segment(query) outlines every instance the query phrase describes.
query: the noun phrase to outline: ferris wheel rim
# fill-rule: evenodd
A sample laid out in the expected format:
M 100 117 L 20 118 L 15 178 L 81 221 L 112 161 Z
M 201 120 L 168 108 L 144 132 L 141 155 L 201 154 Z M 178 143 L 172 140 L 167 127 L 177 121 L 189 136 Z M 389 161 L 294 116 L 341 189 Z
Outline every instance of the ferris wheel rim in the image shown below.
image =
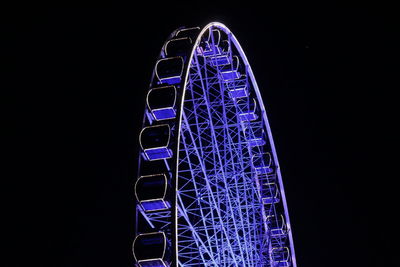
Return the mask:
M 291 232 L 292 232 L 288 210 L 284 187 L 282 180 L 281 172 L 275 145 L 270 127 L 265 108 L 260 91 L 251 66 L 243 49 L 235 35 L 232 32 L 226 25 L 220 22 L 211 22 L 202 28 L 195 41 L 188 60 L 188 63 L 184 71 L 185 75 L 182 98 L 184 100 L 186 92 L 188 77 L 190 70 L 189 66 L 193 59 L 196 48 L 200 43 L 201 39 L 206 31 L 213 27 L 221 29 L 230 36 L 240 55 L 244 62 L 248 67 L 248 72 L 254 88 L 261 110 L 264 121 L 264 125 L 267 129 L 268 136 L 272 150 L 272 154 L 277 165 L 277 171 L 280 187 L 281 196 L 283 201 L 286 222 Z M 181 134 L 182 117 L 182 113 L 184 105 L 184 101 L 181 101 L 179 109 L 177 143 L 176 151 L 179 151 Z M 291 255 L 294 267 L 297 267 L 292 235 L 293 234 L 289 234 Z M 178 172 L 179 156 L 177 156 L 175 164 L 177 166 L 175 175 L 176 179 L 179 179 Z M 175 251 L 178 252 L 178 236 L 176 235 L 172 237 L 177 239 L 175 241 L 176 246 Z M 178 228 L 176 224 L 174 228 Z M 179 183 L 175 182 L 176 186 Z M 174 215 L 177 216 L 177 211 Z M 176 217 L 174 222 L 177 222 Z
M 185 101 L 189 79 L 190 69 L 191 64 L 196 56 L 196 48 L 198 48 L 202 39 L 207 31 L 214 28 L 224 31 L 229 36 L 229 40 L 235 47 L 246 67 L 246 73 L 251 81 L 255 95 L 258 101 L 258 106 L 262 115 L 263 125 L 267 130 L 267 133 L 272 155 L 277 168 L 276 172 L 279 185 L 283 205 L 284 215 L 289 232 L 288 234 L 290 251 L 290 255 L 292 266 L 296 267 L 296 261 L 292 233 L 284 188 L 276 150 L 262 96 L 260 91 L 251 66 L 243 49 L 236 37 L 228 27 L 219 22 L 212 22 L 201 28 L 197 27 L 200 31 L 192 45 L 190 54 L 184 62 L 184 66 L 182 70 L 182 79 L 180 100 L 174 99 L 178 104 L 176 110 L 176 116 L 174 124 L 176 128 L 174 130 L 176 143 L 173 148 L 174 151 L 171 159 L 175 166 L 174 171 L 174 179 L 172 179 L 173 193 L 171 209 L 172 219 L 172 232 L 171 236 L 174 247 L 172 250 L 174 252 L 175 264 L 178 265 L 179 256 L 178 253 L 179 251 L 178 246 L 179 242 L 178 229 L 178 196 L 179 168 L 180 156 L 179 152 L 181 147 L 182 129 Z M 179 28 L 172 33 L 162 47 L 159 59 L 156 65 L 162 60 L 167 58 L 165 50 L 167 43 L 171 41 L 178 33 L 183 28 Z M 161 80 L 154 69 L 151 81 L 156 77 Z M 149 106 L 148 94 L 146 98 L 146 102 Z M 160 127 L 156 125 L 146 127 Z M 168 136 L 168 144 L 171 137 L 172 136 Z M 166 125 L 170 130 L 170 127 L 167 123 Z M 141 137 L 144 127 L 140 133 Z M 150 91 L 154 89 L 150 87 Z M 142 150 L 144 148 L 141 143 Z M 139 158 L 139 166 L 141 160 Z

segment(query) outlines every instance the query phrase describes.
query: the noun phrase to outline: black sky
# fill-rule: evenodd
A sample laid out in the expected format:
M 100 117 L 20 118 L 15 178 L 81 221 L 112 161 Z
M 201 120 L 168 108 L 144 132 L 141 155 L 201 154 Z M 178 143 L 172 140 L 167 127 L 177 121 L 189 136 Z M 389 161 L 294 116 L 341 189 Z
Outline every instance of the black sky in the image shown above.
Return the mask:
M 392 103 L 394 87 L 390 79 L 395 73 L 392 67 L 395 34 L 393 17 L 381 7 L 356 3 L 346 4 L 291 3 L 256 5 L 244 0 L 241 4 L 173 4 L 102 8 L 45 8 L 3 9 L 2 24 L 2 71 L 5 77 L 4 132 L 7 175 L 3 178 L 6 185 L 4 220 L 8 221 L 6 242 L 11 260 L 3 260 L 5 267 L 33 266 L 82 267 L 134 266 L 131 248 L 133 237 L 134 207 L 132 186 L 135 178 L 138 143 L 144 100 L 152 69 L 163 42 L 172 30 L 180 26 L 202 26 L 212 21 L 221 21 L 233 31 L 247 54 L 260 88 L 269 117 L 284 178 L 299 267 L 362 266 L 388 266 L 393 253 L 389 252 L 395 241 L 393 230 L 397 227 L 391 204 L 395 199 L 392 181 L 396 177 L 387 171 L 389 153 L 382 153 L 393 144 L 385 141 L 389 131 L 386 125 L 396 122 L 388 117 L 395 109 Z

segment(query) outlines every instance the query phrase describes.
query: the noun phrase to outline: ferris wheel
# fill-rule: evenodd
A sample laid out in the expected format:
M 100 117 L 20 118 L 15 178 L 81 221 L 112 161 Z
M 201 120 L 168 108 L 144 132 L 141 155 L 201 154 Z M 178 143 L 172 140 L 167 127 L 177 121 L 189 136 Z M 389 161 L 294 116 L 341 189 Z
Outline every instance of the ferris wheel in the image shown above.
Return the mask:
M 136 220 L 133 252 L 136 266 L 145 267 L 186 266 L 242 266 L 246 267 L 271 266 L 296 266 L 292 234 L 281 174 L 267 116 L 257 84 L 247 59 L 237 39 L 224 24 L 213 22 L 202 28 L 179 28 L 173 32 L 163 46 L 159 57 L 155 65 L 149 89 L 147 93 L 143 124 L 139 137 L 140 151 L 137 177 L 134 188 L 136 200 Z

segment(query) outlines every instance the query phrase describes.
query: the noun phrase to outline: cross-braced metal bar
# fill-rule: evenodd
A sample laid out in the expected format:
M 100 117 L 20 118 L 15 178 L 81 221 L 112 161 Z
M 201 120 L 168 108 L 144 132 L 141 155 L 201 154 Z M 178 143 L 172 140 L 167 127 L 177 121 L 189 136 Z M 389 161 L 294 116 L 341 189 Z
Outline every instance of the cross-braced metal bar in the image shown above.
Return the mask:
M 140 235 L 136 251 L 140 254 L 140 244 L 147 238 L 165 251 L 157 258 L 152 258 L 146 254 L 135 256 L 139 266 L 214 266 L 218 267 L 243 266 L 296 266 L 291 230 L 279 165 L 263 103 L 249 64 L 238 42 L 226 27 L 218 23 L 212 23 L 202 30 L 198 28 L 182 29 L 175 32 L 167 43 L 168 50 L 161 53 L 161 61 L 156 67 L 151 93 L 147 98 L 148 105 L 145 120 L 146 129 L 141 140 L 143 151 L 140 185 L 144 188 L 151 188 L 155 191 L 147 195 L 142 192 L 137 206 L 144 228 L 137 227 L 136 232 L 157 231 L 147 235 Z M 165 101 L 154 99 L 156 95 L 165 97 Z M 148 174 L 156 169 L 160 174 L 155 176 Z M 192 53 L 182 52 L 188 44 L 193 46 L 186 49 Z M 151 137 L 157 142 L 151 143 Z M 150 161 L 159 163 L 144 163 Z

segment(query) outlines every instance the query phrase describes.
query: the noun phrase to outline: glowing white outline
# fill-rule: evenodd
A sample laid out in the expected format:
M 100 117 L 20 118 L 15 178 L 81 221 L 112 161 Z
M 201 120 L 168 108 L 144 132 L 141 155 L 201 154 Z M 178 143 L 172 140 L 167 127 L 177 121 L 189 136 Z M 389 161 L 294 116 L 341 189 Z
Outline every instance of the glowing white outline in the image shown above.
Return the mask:
M 199 33 L 188 60 L 189 64 L 193 59 L 194 51 L 195 53 L 205 31 L 212 27 L 217 27 L 222 30 L 231 37 L 231 40 L 236 47 L 244 63 L 247 67 L 248 73 L 254 88 L 257 99 L 263 100 L 260 91 L 250 64 L 241 46 L 236 38 L 233 34 L 224 24 L 217 22 L 211 22 L 204 27 Z M 279 166 L 279 163 L 269 123 L 263 102 L 259 100 L 259 104 L 264 122 L 264 124 L 267 130 L 268 137 L 270 141 L 271 149 L 277 169 L 277 177 L 278 177 L 285 216 L 288 228 L 290 229 L 290 221 L 286 199 L 282 178 Z M 178 128 L 176 152 L 179 152 L 180 142 L 180 137 L 183 107 L 184 101 L 181 101 L 180 106 L 178 122 Z M 288 234 L 290 245 L 290 253 L 293 267 L 297 267 L 293 238 L 290 230 Z M 185 73 L 182 96 L 182 99 L 185 99 L 186 90 L 189 72 L 189 68 L 187 68 Z M 175 257 L 178 262 L 178 237 L 173 235 L 175 246 Z M 175 216 L 173 225 L 177 230 L 177 205 L 175 205 Z M 179 166 L 179 157 L 177 154 L 176 159 L 176 166 Z M 175 169 L 175 177 L 178 177 L 178 168 Z
M 237 49 L 247 68 L 257 99 L 262 100 L 261 94 L 254 76 L 253 72 L 245 54 L 241 46 L 236 38 L 228 28 L 224 24 L 217 22 L 213 22 L 206 25 L 198 34 L 187 62 L 187 66 L 192 62 L 194 53 L 199 51 L 199 43 L 205 32 L 209 29 L 213 27 L 220 29 L 230 36 L 230 39 Z M 263 102 L 259 100 L 259 104 L 265 127 L 266 126 L 268 138 L 270 142 L 272 154 L 276 167 L 276 173 L 279 181 L 280 189 L 286 221 L 286 226 L 290 229 L 290 222 L 284 188 L 281 175 L 276 151 L 267 116 Z M 181 101 L 178 115 L 177 140 L 176 152 L 179 152 L 182 115 L 184 101 Z M 291 248 L 285 247 L 289 252 L 289 257 L 291 257 L 293 267 L 297 267 L 296 261 L 293 240 L 293 238 L 290 230 L 288 234 L 290 247 Z M 185 96 L 189 72 L 189 68 L 186 67 L 183 83 L 182 99 L 185 99 Z M 172 236 L 173 240 L 176 263 L 178 265 L 178 237 L 176 234 Z M 174 218 L 172 223 L 175 233 L 177 233 L 177 205 L 175 205 Z M 177 180 L 178 178 L 179 154 L 176 154 L 175 161 L 177 167 L 175 170 L 175 176 Z M 181 32 L 194 29 L 199 30 L 199 27 L 178 30 L 175 34 L 176 38 Z M 177 182 L 175 182 L 175 192 L 177 189 Z M 156 70 L 155 72 L 158 79 L 158 76 Z M 227 48 L 231 50 L 231 47 Z
M 290 249 L 287 247 L 274 247 L 276 248 L 272 248 L 271 253 L 271 258 L 274 263 L 289 263 L 289 259 L 291 254 L 290 253 Z M 287 256 L 285 260 L 277 261 L 274 260 L 272 254 L 273 256 L 274 250 L 278 250 L 279 249 L 285 249 L 287 252 Z M 288 264 L 287 266 L 289 266 Z
M 192 27 L 190 28 L 186 28 L 180 29 L 176 32 L 175 37 L 179 37 L 179 34 L 185 31 L 200 30 L 202 29 L 199 27 Z
M 166 241 L 166 236 L 164 232 L 152 232 L 150 233 L 144 233 L 138 234 L 135 238 L 133 242 L 132 249 L 133 255 L 136 262 L 139 263 L 144 261 L 148 261 L 156 259 L 161 259 L 164 264 L 164 258 L 167 246 Z M 163 251 L 162 256 L 161 258 L 155 258 L 143 260 L 137 260 L 137 258 L 135 254 L 135 244 L 137 240 L 140 236 L 150 235 L 154 235 L 157 234 L 161 234 L 163 235 L 164 247 Z
M 191 45 L 193 42 L 191 38 L 189 37 L 182 37 L 180 38 L 175 38 L 167 41 L 165 44 L 163 49 L 166 56 L 168 57 L 168 53 L 167 48 L 168 50 L 168 45 L 172 42 L 188 39 L 190 42 Z
M 229 93 L 232 99 L 242 98 L 250 96 L 249 95 L 249 91 L 248 93 L 247 86 L 246 85 L 239 87 L 235 87 L 232 89 L 231 90 L 228 86 Z M 244 91 L 246 95 L 237 97 L 232 96 L 232 92 L 236 92 L 237 91 Z
M 146 96 L 146 102 L 147 106 L 150 111 L 150 112 L 156 121 L 160 121 L 165 120 L 176 118 L 176 112 L 174 108 L 175 108 L 177 97 L 177 90 L 175 85 L 168 85 L 170 86 L 155 87 L 151 88 L 148 92 Z M 172 107 L 171 107 L 174 111 L 174 117 L 161 119 L 157 119 L 153 111 L 158 110 L 164 109 L 166 108 L 161 108 L 151 109 L 149 102 L 149 96 L 152 91 L 165 88 L 171 88 L 169 87 L 173 87 L 175 95 L 174 94 L 174 99 Z
M 158 125 L 154 125 L 143 127 L 139 135 L 139 143 L 142 150 L 145 155 L 147 160 L 152 161 L 158 160 L 165 159 L 165 158 L 155 159 L 151 159 L 147 156 L 146 151 L 147 150 L 161 148 L 168 148 L 170 142 L 171 134 L 171 127 L 168 125 L 170 124 L 162 124 Z M 166 146 L 164 146 L 148 148 L 145 149 L 142 144 L 141 140 L 143 131 L 146 129 L 151 128 L 163 127 L 166 126 L 168 127 L 168 140 Z M 171 156 L 166 158 L 172 158 L 171 157 L 173 156 L 173 153 L 171 153 Z
M 180 56 L 175 56 L 177 57 L 168 57 L 160 59 L 156 62 L 155 69 L 155 74 L 157 78 L 160 82 L 163 82 L 163 80 L 169 80 L 167 79 L 177 78 L 181 79 L 183 74 L 185 63 L 184 58 Z M 157 67 L 158 69 L 158 64 L 162 61 L 166 61 L 177 58 L 181 59 L 182 64 L 180 74 L 177 76 L 172 76 L 165 78 L 160 79 L 159 75 L 158 74 Z
M 146 212 L 154 212 L 158 211 L 165 210 L 169 209 L 167 204 L 166 203 L 165 199 L 167 191 L 168 183 L 167 177 L 166 177 L 165 173 L 159 173 L 161 174 L 156 174 L 140 176 L 135 183 L 134 189 L 135 193 L 135 196 L 137 200 L 142 206 L 143 210 Z M 164 185 L 164 192 L 162 198 L 157 198 L 144 200 L 140 200 L 138 197 L 137 192 L 137 185 L 140 180 L 148 177 L 161 176 L 159 175 L 163 176 L 165 181 Z M 162 209 L 148 210 L 144 209 L 143 205 L 141 204 L 144 202 L 148 202 L 153 201 L 156 200 L 162 200 L 164 205 L 167 207 Z
M 267 199 L 272 199 L 275 201 L 273 202 L 267 203 L 261 202 L 265 205 L 269 205 L 274 204 L 279 202 L 281 200 L 278 197 L 279 193 L 278 186 L 276 183 L 272 182 L 273 183 L 265 183 L 262 185 L 267 185 L 269 188 L 265 191 L 271 190 L 271 188 L 270 187 L 273 186 L 275 187 L 275 195 L 270 197 L 263 197 L 262 200 Z
M 271 236 L 278 236 L 285 235 L 287 234 L 289 230 L 287 226 L 285 220 L 285 216 L 284 218 L 283 214 L 279 214 L 281 218 L 282 226 L 283 227 L 277 228 L 269 228 L 271 231 Z M 277 229 L 279 230 L 283 233 L 279 234 L 276 234 L 272 235 L 272 230 L 276 230 Z M 267 222 L 271 221 L 269 219 L 269 218 L 276 217 L 275 215 L 269 215 L 265 218 L 267 218 Z

